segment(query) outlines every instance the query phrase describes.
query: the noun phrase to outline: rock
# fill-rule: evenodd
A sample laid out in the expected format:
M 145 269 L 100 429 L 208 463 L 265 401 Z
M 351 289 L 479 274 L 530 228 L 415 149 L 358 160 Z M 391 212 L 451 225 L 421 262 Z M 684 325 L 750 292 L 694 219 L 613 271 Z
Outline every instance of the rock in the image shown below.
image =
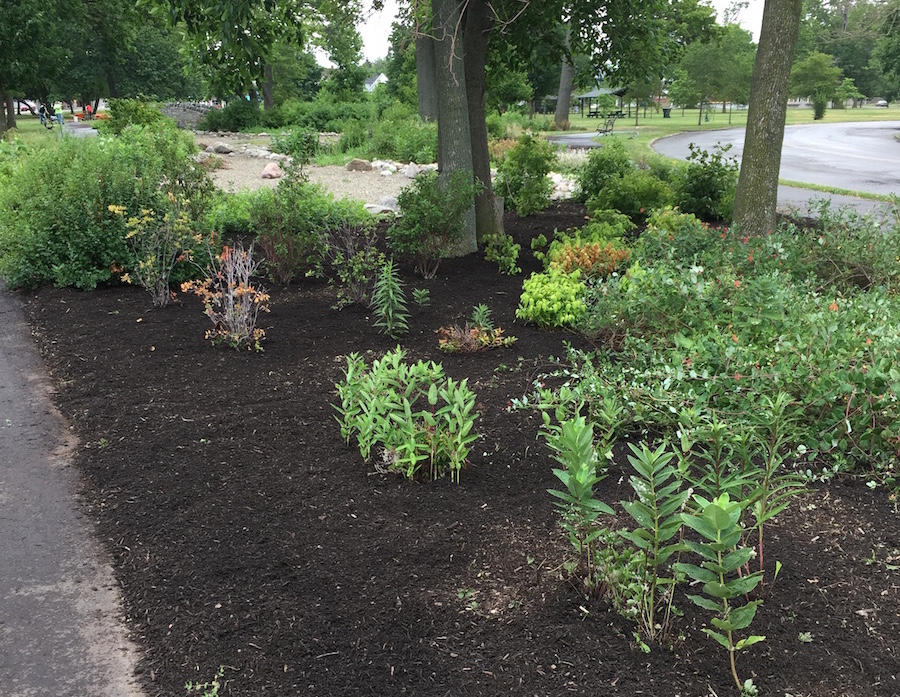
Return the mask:
M 283 161 L 290 159 L 288 155 L 281 153 L 270 153 L 267 155 L 267 159 L 278 162 Z
M 250 157 L 257 158 L 268 158 L 271 153 L 268 149 L 260 147 L 250 146 L 246 146 L 243 153 Z
M 213 146 L 213 151 L 217 154 L 231 154 L 235 151 L 231 146 L 223 142 L 219 142 Z
M 268 162 L 262 170 L 261 179 L 277 179 L 282 177 L 282 172 L 278 164 L 274 162 Z
M 409 179 L 414 179 L 422 170 L 414 163 L 410 163 L 403 169 L 403 176 Z
M 363 208 L 373 215 L 377 215 L 382 214 L 391 213 L 396 215 L 396 211 L 394 209 L 376 204 L 366 204 Z
M 372 171 L 372 164 L 367 161 L 359 159 L 352 159 L 346 166 L 347 171 L 356 171 L 365 172 Z
M 399 204 L 397 198 L 393 196 L 384 196 L 376 203 L 379 207 L 388 209 L 398 213 L 399 210 Z
M 389 177 L 393 176 L 394 172 L 389 169 L 385 169 L 380 172 L 381 177 Z

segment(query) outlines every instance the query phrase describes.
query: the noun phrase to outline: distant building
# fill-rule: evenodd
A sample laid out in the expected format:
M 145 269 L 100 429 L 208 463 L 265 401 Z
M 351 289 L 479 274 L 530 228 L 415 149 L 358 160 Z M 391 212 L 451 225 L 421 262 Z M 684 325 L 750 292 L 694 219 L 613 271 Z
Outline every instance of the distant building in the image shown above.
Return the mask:
M 365 80 L 365 90 L 368 92 L 373 92 L 377 85 L 384 84 L 388 82 L 388 77 L 383 73 L 381 73 L 376 76 L 371 76 Z

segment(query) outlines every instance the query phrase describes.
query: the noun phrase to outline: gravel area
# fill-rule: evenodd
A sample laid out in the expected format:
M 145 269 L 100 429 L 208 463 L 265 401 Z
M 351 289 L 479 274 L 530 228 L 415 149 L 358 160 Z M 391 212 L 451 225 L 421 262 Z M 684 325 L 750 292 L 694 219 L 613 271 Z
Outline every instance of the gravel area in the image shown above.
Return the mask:
M 343 166 L 318 166 L 312 165 L 306 168 L 310 181 L 321 184 L 337 198 L 352 198 L 367 204 L 377 204 L 385 196 L 396 197 L 403 188 L 412 182 L 400 173 L 387 176 L 376 171 L 366 172 L 349 171 Z M 201 148 L 225 142 L 236 150 L 232 154 L 220 155 L 225 166 L 210 173 L 217 186 L 227 191 L 248 190 L 277 186 L 279 179 L 261 179 L 263 167 L 271 161 L 241 153 L 242 146 L 267 146 L 269 139 L 262 137 L 196 135 L 196 139 Z

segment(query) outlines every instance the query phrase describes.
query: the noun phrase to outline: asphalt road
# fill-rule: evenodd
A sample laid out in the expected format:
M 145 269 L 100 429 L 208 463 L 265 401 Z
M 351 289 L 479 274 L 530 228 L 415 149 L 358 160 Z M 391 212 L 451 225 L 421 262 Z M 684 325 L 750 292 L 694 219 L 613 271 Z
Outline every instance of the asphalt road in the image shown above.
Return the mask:
M 900 144 L 894 136 L 900 135 L 900 121 L 885 122 L 808 124 L 788 126 L 785 130 L 780 178 L 795 181 L 876 194 L 900 194 Z M 732 146 L 728 154 L 741 159 L 744 142 L 744 128 L 681 134 L 661 139 L 653 143 L 654 150 L 669 157 L 684 159 L 689 155 L 689 144 L 692 143 L 710 152 L 717 143 Z

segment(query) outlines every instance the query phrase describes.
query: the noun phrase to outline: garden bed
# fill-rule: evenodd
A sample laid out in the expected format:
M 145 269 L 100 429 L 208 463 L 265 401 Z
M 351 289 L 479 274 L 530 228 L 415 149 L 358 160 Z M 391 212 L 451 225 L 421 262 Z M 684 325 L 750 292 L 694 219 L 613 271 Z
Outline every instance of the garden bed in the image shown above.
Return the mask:
M 474 257 L 445 261 L 432 281 L 405 276 L 407 288 L 429 288 L 430 306 L 411 305 L 410 333 L 401 340 L 410 358 L 440 361 L 451 378 L 467 378 L 477 397 L 479 439 L 459 482 L 411 482 L 380 472 L 342 441 L 332 404 L 348 353 L 359 352 L 369 361 L 397 344 L 377 331 L 364 308 L 332 309 L 337 293 L 322 282 L 271 290 L 264 354 L 217 349 L 203 339 L 208 323 L 197 298 L 184 295 L 165 310 L 153 310 L 147 293 L 129 286 L 86 292 L 47 288 L 24 298 L 35 334 L 59 389 L 56 400 L 82 440 L 75 462 L 84 475 L 84 500 L 114 560 L 131 632 L 144 650 L 141 676 L 149 695 L 185 695 L 184 682 L 209 679 L 224 665 L 222 695 L 734 695 L 726 654 L 700 630 L 707 618 L 679 597 L 678 641 L 645 654 L 635 645 L 632 626 L 595 598 L 585 598 L 562 568 L 571 553 L 546 490 L 558 486 L 547 449 L 536 437 L 541 421 L 539 412 L 506 410 L 570 343 L 591 348 L 573 333 L 541 331 L 514 321 L 523 277 L 500 276 L 494 264 Z M 843 479 L 815 486 L 768 528 L 766 558 L 784 565 L 752 628 L 767 638 L 738 657 L 739 670 L 766 695 L 900 695 L 900 520 L 883 490 L 870 491 L 863 481 Z M 470 355 L 441 354 L 435 329 L 465 319 L 479 302 L 490 306 L 495 323 L 518 340 L 511 347 Z M 527 219 L 506 214 L 507 229 L 522 246 L 524 273 L 540 269 L 528 251 L 531 236 L 584 224 L 584 208 L 566 203 Z M 607 502 L 630 496 L 622 447 L 598 493 Z

